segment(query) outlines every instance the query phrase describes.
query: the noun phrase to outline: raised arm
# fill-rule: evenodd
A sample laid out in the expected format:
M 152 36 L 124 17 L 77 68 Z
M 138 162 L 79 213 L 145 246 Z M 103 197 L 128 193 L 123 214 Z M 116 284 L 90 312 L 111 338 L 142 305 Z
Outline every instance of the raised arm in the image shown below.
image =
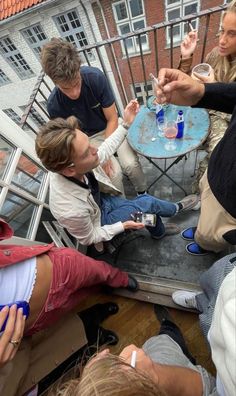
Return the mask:
M 198 35 L 197 31 L 190 31 L 186 36 L 182 42 L 180 47 L 181 55 L 179 63 L 178 69 L 186 73 L 190 73 L 192 64 L 193 56 L 193 54 L 196 48 L 197 44 Z
M 172 69 L 161 69 L 158 76 L 159 84 L 156 90 L 157 99 L 161 104 L 166 102 L 181 105 L 201 107 L 225 112 L 231 114 L 233 111 L 236 104 L 236 83 L 217 83 L 203 84 L 192 79 L 192 78 L 178 70 Z

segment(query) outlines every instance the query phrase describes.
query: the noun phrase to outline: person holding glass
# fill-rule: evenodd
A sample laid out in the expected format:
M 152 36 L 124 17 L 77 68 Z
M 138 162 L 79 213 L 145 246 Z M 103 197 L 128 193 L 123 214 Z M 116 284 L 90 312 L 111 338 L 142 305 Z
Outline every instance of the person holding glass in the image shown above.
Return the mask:
M 203 82 L 207 83 L 218 82 L 232 82 L 236 80 L 236 0 L 233 0 L 228 6 L 226 11 L 223 15 L 219 38 L 219 43 L 206 57 L 205 62 L 209 64 L 211 68 L 209 76 L 202 76 L 194 74 L 194 76 Z M 222 138 L 228 126 L 230 119 L 230 115 L 216 110 L 209 110 L 211 124 L 210 131 L 204 146 L 207 152 L 206 157 L 199 163 L 199 167 L 196 175 L 196 179 L 192 186 L 192 191 L 195 193 L 199 193 L 199 182 L 205 171 L 208 165 L 209 159 L 213 150 L 217 144 Z M 193 59 L 193 55 L 197 45 L 198 35 L 197 31 L 191 30 L 181 44 L 181 57 L 178 69 L 188 74 L 190 73 Z

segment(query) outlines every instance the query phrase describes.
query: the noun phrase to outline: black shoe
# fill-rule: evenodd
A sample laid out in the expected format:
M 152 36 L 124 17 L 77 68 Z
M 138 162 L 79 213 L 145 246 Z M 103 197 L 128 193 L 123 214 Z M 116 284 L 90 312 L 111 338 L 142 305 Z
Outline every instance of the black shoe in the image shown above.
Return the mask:
M 132 292 L 134 292 L 138 291 L 139 287 L 139 285 L 137 281 L 133 276 L 129 275 L 128 276 L 128 286 L 127 284 L 126 289 Z
M 98 330 L 98 344 L 99 346 L 106 345 L 116 345 L 119 341 L 119 339 L 116 333 L 110 330 L 104 328 L 100 326 Z
M 167 308 L 163 306 L 158 304 L 154 304 L 154 311 L 157 318 L 160 323 L 165 320 L 169 320 L 170 321 L 172 320 L 168 310 Z
M 115 314 L 118 312 L 119 308 L 117 304 L 112 302 L 108 302 L 106 303 L 100 303 L 96 304 L 89 308 L 83 311 L 79 312 L 79 315 L 85 325 L 92 325 L 90 326 L 98 325 L 110 316 Z

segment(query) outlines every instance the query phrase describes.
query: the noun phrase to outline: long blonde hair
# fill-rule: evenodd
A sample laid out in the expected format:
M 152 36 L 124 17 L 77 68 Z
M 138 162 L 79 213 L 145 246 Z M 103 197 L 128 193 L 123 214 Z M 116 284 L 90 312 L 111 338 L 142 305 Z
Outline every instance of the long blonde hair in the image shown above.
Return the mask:
M 92 364 L 87 364 L 85 367 L 80 379 L 74 379 L 69 381 L 53 394 L 55 396 L 148 396 L 166 396 L 166 394 L 159 389 L 158 385 L 153 382 L 150 377 L 139 371 L 133 368 L 117 356 L 110 354 L 106 354 L 105 356 L 94 360 Z
M 206 58 L 206 62 L 210 64 L 214 70 L 216 80 L 220 82 L 232 82 L 236 80 L 236 62 L 232 64 L 230 58 L 226 56 L 221 56 L 218 52 L 218 48 L 214 48 L 214 49 Z M 227 13 L 235 13 L 236 16 L 236 0 L 232 0 L 234 1 L 230 2 L 225 12 L 224 11 L 223 20 Z

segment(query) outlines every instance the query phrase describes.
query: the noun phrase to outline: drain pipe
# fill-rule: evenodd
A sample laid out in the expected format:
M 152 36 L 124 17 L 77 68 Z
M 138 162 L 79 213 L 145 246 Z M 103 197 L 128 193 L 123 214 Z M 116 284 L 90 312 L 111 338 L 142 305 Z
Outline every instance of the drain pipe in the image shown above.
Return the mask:
M 128 99 L 126 93 L 125 87 L 124 86 L 123 81 L 119 68 L 118 62 L 117 62 L 115 53 L 112 43 L 111 45 L 111 50 L 113 54 L 113 58 L 116 66 L 116 70 L 119 76 L 119 79 L 122 87 L 122 91 L 124 95 L 126 102 L 127 103 L 128 103 Z M 96 0 L 96 2 L 100 10 L 102 18 L 105 28 L 108 39 L 110 39 L 111 38 L 106 20 L 103 9 L 99 0 Z

